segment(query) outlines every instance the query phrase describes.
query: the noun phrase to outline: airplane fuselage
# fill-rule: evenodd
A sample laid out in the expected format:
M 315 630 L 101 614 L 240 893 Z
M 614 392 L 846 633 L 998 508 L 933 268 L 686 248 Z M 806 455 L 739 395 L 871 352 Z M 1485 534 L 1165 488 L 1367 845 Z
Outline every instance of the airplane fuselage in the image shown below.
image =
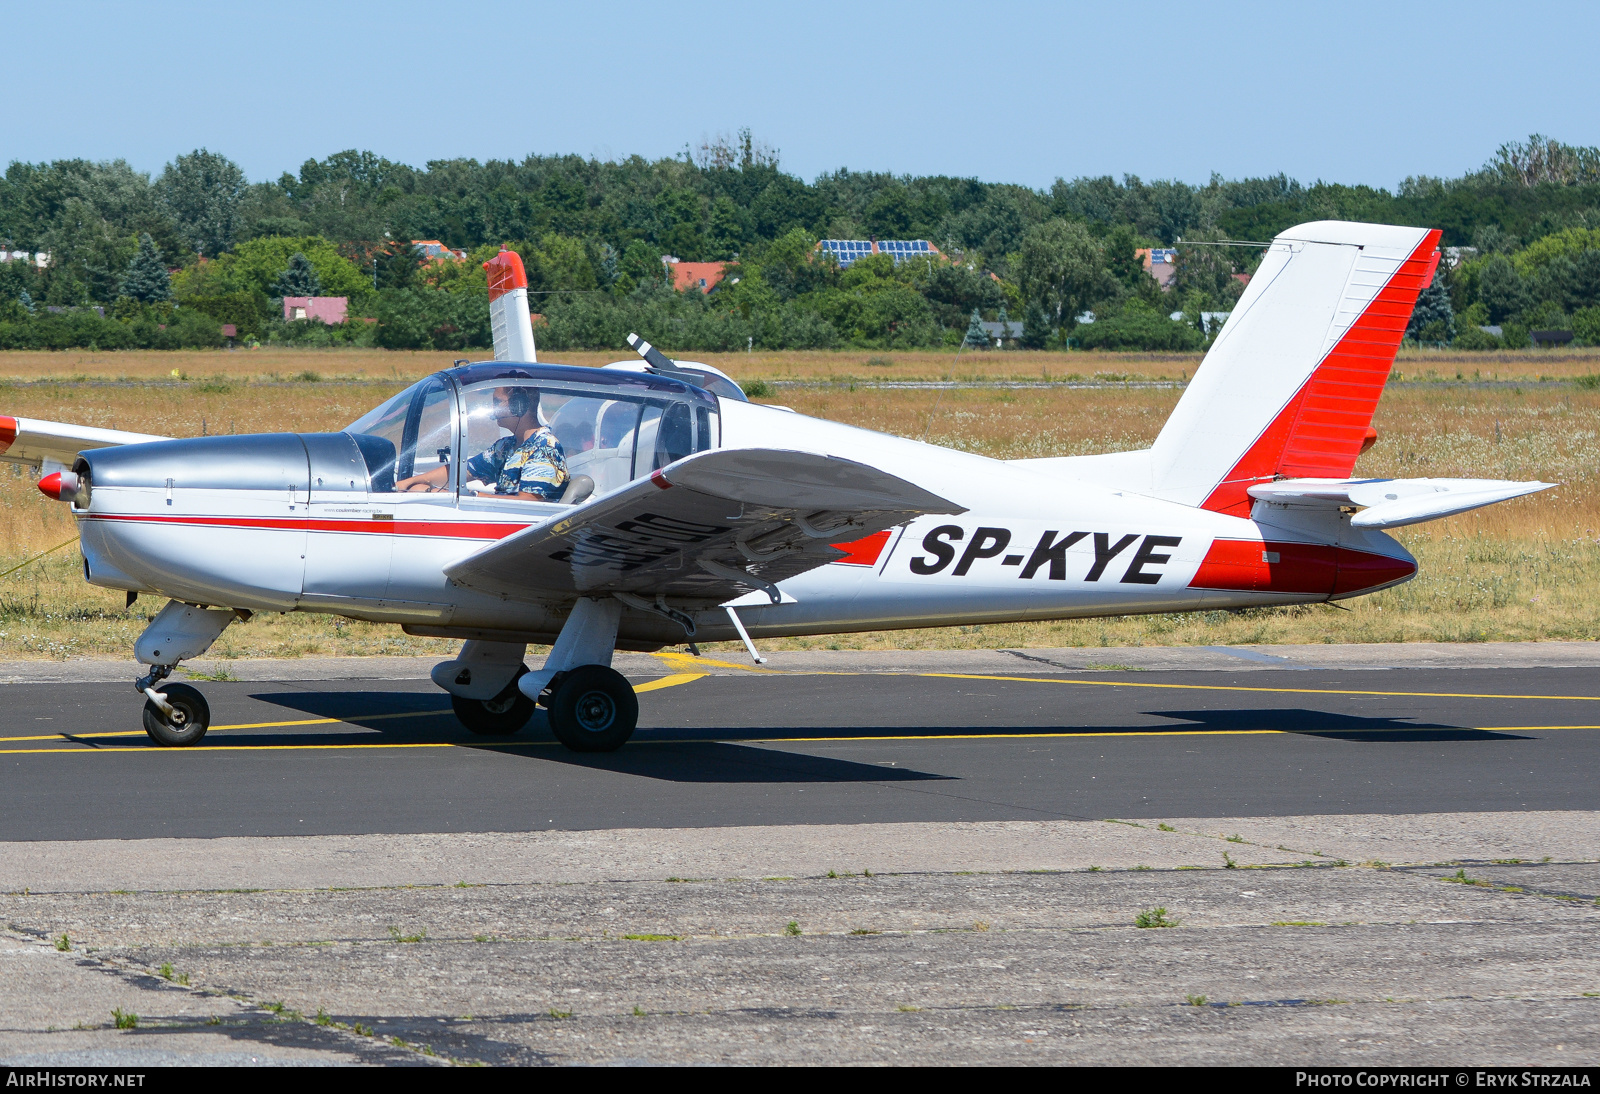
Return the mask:
M 1259 505 L 1248 519 L 1057 477 L 1042 470 L 726 398 L 720 402 L 718 448 L 781 448 L 827 453 L 874 465 L 967 508 L 960 516 L 930 515 L 845 545 L 846 558 L 782 582 L 782 604 L 757 593 L 734 602 L 751 634 L 761 637 L 1244 607 L 1337 599 L 1404 581 L 1416 571 L 1413 558 L 1382 532 L 1353 529 L 1342 515 L 1310 517 Z M 444 569 L 498 540 L 571 509 L 567 506 L 454 492 L 408 494 L 372 491 L 357 449 L 346 434 L 279 434 L 191 439 L 107 450 L 98 459 L 87 508 L 75 505 L 88 581 L 193 603 L 254 610 L 322 612 L 402 625 L 415 634 L 550 643 L 561 628 L 571 600 L 496 596 L 451 583 Z M 627 649 L 684 642 L 683 628 L 654 613 L 629 611 L 623 617 L 617 643 Z M 694 610 L 701 641 L 735 638 L 724 611 Z

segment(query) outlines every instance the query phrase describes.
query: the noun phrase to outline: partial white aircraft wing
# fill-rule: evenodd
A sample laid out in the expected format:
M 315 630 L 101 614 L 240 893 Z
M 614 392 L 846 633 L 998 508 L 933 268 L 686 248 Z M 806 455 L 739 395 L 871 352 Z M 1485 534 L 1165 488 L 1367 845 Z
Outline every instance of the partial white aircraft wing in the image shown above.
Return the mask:
M 17 417 L 0 416 L 0 462 L 27 464 L 47 472 L 71 467 L 78 453 L 83 450 L 170 439 L 166 437 Z
M 772 449 L 712 450 L 687 457 L 632 484 L 502 540 L 445 569 L 456 584 L 523 599 L 616 594 L 625 602 L 667 596 L 705 608 L 758 589 L 777 604 L 776 583 L 847 556 L 833 544 L 849 543 L 928 513 L 959 514 L 967 510 L 910 482 L 861 463 L 832 455 Z

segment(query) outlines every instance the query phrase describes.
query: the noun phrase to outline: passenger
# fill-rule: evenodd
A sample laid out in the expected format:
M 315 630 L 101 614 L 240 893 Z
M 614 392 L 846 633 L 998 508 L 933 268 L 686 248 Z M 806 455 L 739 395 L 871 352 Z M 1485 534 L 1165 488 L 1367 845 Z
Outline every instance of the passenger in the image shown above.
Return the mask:
M 494 484 L 492 491 L 477 491 L 481 495 L 511 496 L 527 500 L 558 501 L 563 494 L 569 477 L 561 444 L 549 428 L 539 423 L 539 392 L 535 389 L 523 387 L 494 388 L 491 418 L 495 424 L 511 432 L 488 449 L 467 461 L 463 470 L 464 478 Z M 448 479 L 448 467 L 439 467 L 423 475 L 401 480 L 396 487 L 402 491 L 442 489 Z

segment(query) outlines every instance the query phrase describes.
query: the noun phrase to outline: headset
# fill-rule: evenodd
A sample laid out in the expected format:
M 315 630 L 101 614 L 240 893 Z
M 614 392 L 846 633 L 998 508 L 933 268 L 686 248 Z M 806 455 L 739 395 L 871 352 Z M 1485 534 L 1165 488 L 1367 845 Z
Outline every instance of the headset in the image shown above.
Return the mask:
M 521 419 L 538 408 L 539 393 L 536 389 L 524 387 L 511 387 L 508 392 L 507 405 L 511 415 Z

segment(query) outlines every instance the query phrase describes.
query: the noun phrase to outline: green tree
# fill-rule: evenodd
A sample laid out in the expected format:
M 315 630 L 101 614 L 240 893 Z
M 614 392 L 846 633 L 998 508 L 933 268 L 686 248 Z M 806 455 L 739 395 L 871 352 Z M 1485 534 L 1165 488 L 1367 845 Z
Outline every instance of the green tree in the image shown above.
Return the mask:
M 981 315 L 977 308 L 973 308 L 963 342 L 968 348 L 986 348 L 989 344 L 988 336 L 982 325 Z
M 641 240 L 634 240 L 626 247 L 618 264 L 619 277 L 628 277 L 635 285 L 664 279 L 664 270 L 660 252 L 649 244 Z
M 234 251 L 217 260 L 186 268 L 174 277 L 173 291 L 180 300 L 195 296 L 213 296 L 236 292 L 269 294 L 275 282 L 296 253 L 304 254 L 317 274 L 322 295 L 363 299 L 373 292 L 371 271 L 361 269 L 344 257 L 330 240 L 316 236 L 284 237 L 274 236 L 255 239 L 238 244 Z
M 218 256 L 233 244 L 236 232 L 239 206 L 248 184 L 241 169 L 225 157 L 201 148 L 168 164 L 155 186 L 160 200 L 175 222 L 184 241 L 198 253 L 212 257 Z
M 35 313 L 35 305 L 31 295 L 25 288 L 19 292 L 18 301 L 30 316 Z
M 424 260 L 419 249 L 408 241 L 396 240 L 390 243 L 376 259 L 377 281 L 379 289 L 395 290 L 412 288 L 418 283 L 418 274 Z
M 1021 287 L 1028 299 L 1038 301 L 1058 324 L 1071 319 L 1109 293 L 1102 249 L 1082 224 L 1057 218 L 1031 228 L 1024 234 L 1015 265 Z
M 1489 313 L 1491 324 L 1501 324 L 1527 307 L 1528 294 L 1520 274 L 1505 256 L 1497 254 L 1492 256 L 1485 262 L 1479 275 L 1479 296 Z
M 321 284 L 314 267 L 304 253 L 296 252 L 290 259 L 288 264 L 271 287 L 272 295 L 280 297 L 313 297 L 320 294 Z
M 149 234 L 145 233 L 139 237 L 139 249 L 127 266 L 122 279 L 121 294 L 137 302 L 147 304 L 167 301 L 172 298 L 169 275 L 160 253 L 156 248 Z
M 1420 293 L 1407 329 L 1407 336 L 1419 341 L 1434 344 L 1447 344 L 1455 338 L 1456 332 L 1455 316 L 1445 278 L 1445 271 L 1441 263 L 1431 284 Z
M 1044 310 L 1037 301 L 1029 300 L 1024 311 L 1023 330 L 1020 343 L 1024 348 L 1035 349 L 1042 349 L 1047 346 L 1051 331 L 1048 319 Z

